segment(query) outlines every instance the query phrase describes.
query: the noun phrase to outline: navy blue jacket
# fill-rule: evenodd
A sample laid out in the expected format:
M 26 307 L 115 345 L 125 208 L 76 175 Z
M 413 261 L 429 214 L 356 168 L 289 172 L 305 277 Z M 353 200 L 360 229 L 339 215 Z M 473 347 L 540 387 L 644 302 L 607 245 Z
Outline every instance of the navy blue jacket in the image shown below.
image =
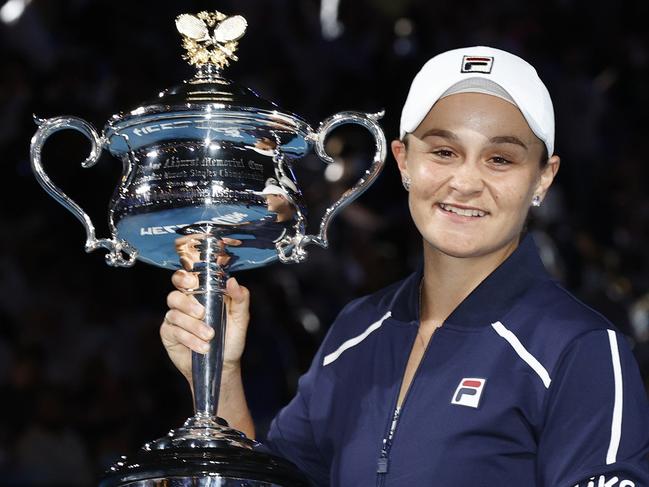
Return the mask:
M 514 253 L 472 292 L 433 334 L 390 436 L 390 431 L 400 386 L 418 327 L 418 291 L 422 270 L 376 294 L 353 301 L 337 317 L 307 373 L 300 380 L 297 395 L 274 419 L 265 444 L 271 451 L 294 462 L 316 485 L 347 486 L 542 487 L 618 487 L 649 486 L 649 407 L 637 365 L 625 338 L 603 317 L 584 305 L 553 281 L 543 267 L 533 240 L 527 236 Z

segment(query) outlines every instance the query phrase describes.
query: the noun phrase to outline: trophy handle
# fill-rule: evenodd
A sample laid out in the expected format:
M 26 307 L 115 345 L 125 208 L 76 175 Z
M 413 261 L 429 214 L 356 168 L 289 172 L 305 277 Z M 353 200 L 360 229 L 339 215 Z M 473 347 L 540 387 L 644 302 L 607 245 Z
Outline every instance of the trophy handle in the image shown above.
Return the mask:
M 31 140 L 30 154 L 31 166 L 37 180 L 47 193 L 68 210 L 81 222 L 86 231 L 85 252 L 91 252 L 101 247 L 109 250 L 105 257 L 107 263 L 112 266 L 129 267 L 133 265 L 137 256 L 137 251 L 124 240 L 118 239 L 114 236 L 110 239 L 96 239 L 95 234 L 95 229 L 89 216 L 70 198 L 50 180 L 42 166 L 41 159 L 42 147 L 50 135 L 61 130 L 70 129 L 77 130 L 87 137 L 91 143 L 91 150 L 89 156 L 80 164 L 85 168 L 94 166 L 99 159 L 105 139 L 101 138 L 90 124 L 82 119 L 75 117 L 57 117 L 46 120 L 34 117 L 36 123 L 39 127 Z
M 316 132 L 312 133 L 309 138 L 314 142 L 317 155 L 328 164 L 333 163 L 334 159 L 325 152 L 324 143 L 330 132 L 342 124 L 357 124 L 366 128 L 373 136 L 375 140 L 375 155 L 370 166 L 353 186 L 343 193 L 339 199 L 326 209 L 325 214 L 321 221 L 319 233 L 315 235 L 306 235 L 298 233 L 296 236 L 283 239 L 277 243 L 278 254 L 281 262 L 300 262 L 305 259 L 306 255 L 305 247 L 312 243 L 327 249 L 328 245 L 327 231 L 333 217 L 362 194 L 375 180 L 383 168 L 385 163 L 387 148 L 385 136 L 377 121 L 384 117 L 384 111 L 372 114 L 350 111 L 345 111 L 333 115 L 323 121 Z

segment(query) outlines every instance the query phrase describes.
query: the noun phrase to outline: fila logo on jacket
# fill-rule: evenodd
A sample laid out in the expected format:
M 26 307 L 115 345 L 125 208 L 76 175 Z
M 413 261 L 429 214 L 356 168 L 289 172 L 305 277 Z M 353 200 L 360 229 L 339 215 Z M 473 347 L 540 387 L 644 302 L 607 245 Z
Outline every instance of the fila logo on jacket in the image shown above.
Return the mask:
M 465 378 L 460 381 L 451 401 L 452 404 L 478 408 L 486 380 L 481 378 Z

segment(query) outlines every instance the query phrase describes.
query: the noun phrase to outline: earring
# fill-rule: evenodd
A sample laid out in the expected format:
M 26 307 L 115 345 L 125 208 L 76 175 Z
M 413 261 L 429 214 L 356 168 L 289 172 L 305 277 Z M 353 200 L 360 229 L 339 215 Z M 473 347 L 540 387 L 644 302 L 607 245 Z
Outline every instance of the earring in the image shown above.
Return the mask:
M 405 190 L 408 191 L 410 190 L 411 182 L 410 176 L 404 175 L 402 177 L 402 183 Z
M 535 195 L 532 200 L 532 206 L 536 207 L 540 207 L 541 205 L 541 198 L 539 195 Z

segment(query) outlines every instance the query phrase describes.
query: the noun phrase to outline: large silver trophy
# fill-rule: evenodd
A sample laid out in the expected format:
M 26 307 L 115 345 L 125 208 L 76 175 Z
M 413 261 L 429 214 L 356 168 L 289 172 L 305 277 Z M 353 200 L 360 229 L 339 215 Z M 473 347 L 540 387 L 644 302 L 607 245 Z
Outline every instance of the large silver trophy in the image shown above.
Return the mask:
M 86 252 L 104 247 L 108 265 L 130 267 L 138 260 L 169 269 L 183 268 L 198 275 L 200 285 L 191 291 L 206 308 L 205 322 L 216 331 L 208 354 L 192 354 L 195 414 L 180 428 L 170 431 L 167 436 L 146 444 L 134 457 L 116 463 L 102 481 L 101 486 L 306 486 L 303 477 L 290 463 L 259 451 L 257 444 L 216 416 L 223 358 L 225 282 L 230 272 L 266 265 L 277 260 L 285 263 L 300 262 L 306 257 L 305 247 L 311 243 L 327 248 L 327 230 L 332 218 L 371 185 L 384 165 L 386 140 L 377 122 L 381 115 L 344 112 L 329 117 L 315 130 L 296 115 L 283 111 L 250 90 L 222 77 L 221 71 L 235 56 L 238 42 L 248 26 L 243 16 L 228 17 L 218 12 L 201 12 L 195 15 L 181 14 L 176 20 L 188 61 L 197 68 L 197 75 L 178 86 L 161 92 L 154 101 L 111 118 L 100 136 L 91 125 L 77 117 L 59 117 L 36 121 L 40 125 L 31 142 L 31 164 L 37 179 L 47 192 L 79 219 L 87 231 Z M 372 163 L 359 181 L 326 210 L 317 235 L 305 235 L 305 210 L 301 192 L 291 165 L 313 149 L 327 163 L 333 162 L 324 149 L 324 141 L 331 130 L 345 123 L 360 124 L 374 135 L 376 152 Z M 89 216 L 51 181 L 42 167 L 41 150 L 49 136 L 63 129 L 75 129 L 91 141 L 91 153 L 81 166 L 94 166 L 104 148 L 123 162 L 123 175 L 111 201 L 109 211 L 110 238 L 98 239 Z

